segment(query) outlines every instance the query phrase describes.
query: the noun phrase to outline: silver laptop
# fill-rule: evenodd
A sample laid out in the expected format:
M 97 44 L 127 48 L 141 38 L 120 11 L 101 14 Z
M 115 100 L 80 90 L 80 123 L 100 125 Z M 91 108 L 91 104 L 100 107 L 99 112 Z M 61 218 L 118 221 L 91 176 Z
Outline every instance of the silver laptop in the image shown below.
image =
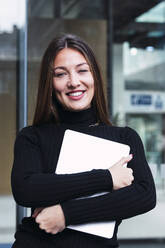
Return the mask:
M 127 145 L 97 137 L 75 131 L 70 130 L 66 130 L 65 132 L 63 141 L 60 153 L 56 171 L 57 174 L 62 174 L 77 173 L 87 171 L 94 169 L 107 169 L 109 168 L 121 159 L 121 157 L 128 155 L 130 151 L 130 147 Z M 88 233 L 107 238 L 112 238 L 114 231 L 115 225 L 115 221 L 110 221 L 106 222 L 90 223 L 85 224 L 68 226 L 70 228 L 79 231 Z M 95 194 L 90 197 L 96 196 Z M 107 192 L 102 193 L 106 194 Z

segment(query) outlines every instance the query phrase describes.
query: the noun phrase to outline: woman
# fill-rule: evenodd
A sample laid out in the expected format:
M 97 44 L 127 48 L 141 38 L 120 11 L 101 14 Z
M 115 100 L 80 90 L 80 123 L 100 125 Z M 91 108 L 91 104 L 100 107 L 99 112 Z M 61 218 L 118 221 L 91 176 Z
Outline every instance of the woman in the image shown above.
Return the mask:
M 118 227 L 122 220 L 148 211 L 155 207 L 155 189 L 153 179 L 149 168 L 145 158 L 143 146 L 139 137 L 135 131 L 127 127 L 121 128 L 112 126 L 108 119 L 108 115 L 103 88 L 103 84 L 97 62 L 91 49 L 86 43 L 76 36 L 68 34 L 60 36 L 52 41 L 44 54 L 41 66 L 37 103 L 33 125 L 22 130 L 17 137 L 15 145 L 14 162 L 12 173 L 12 184 L 13 194 L 17 203 L 23 206 L 32 208 L 32 217 L 24 218 L 15 235 L 16 239 L 13 248 L 30 247 L 74 247 L 78 248 L 85 247 L 95 248 L 100 247 L 118 247 L 117 236 Z M 121 158 L 119 153 L 119 162 L 106 170 L 101 169 L 101 164 L 99 170 L 74 174 L 60 175 L 55 174 L 56 167 L 65 129 L 71 129 L 92 135 L 127 144 L 131 147 L 131 154 L 127 157 Z M 110 221 L 116 219 L 116 224 L 114 234 L 112 238 L 108 239 L 68 229 L 67 226 L 71 224 L 79 224 L 104 221 Z M 108 194 L 91 198 L 79 199 L 75 199 L 83 196 L 87 196 L 95 193 L 104 192 L 105 190 L 109 192 Z M 127 169 L 122 165 L 128 163 Z

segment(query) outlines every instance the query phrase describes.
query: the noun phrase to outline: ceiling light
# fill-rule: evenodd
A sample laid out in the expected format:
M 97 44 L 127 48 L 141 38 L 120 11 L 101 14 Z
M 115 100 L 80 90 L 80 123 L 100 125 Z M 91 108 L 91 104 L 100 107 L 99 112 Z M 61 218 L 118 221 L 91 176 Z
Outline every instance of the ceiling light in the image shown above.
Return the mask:
M 152 46 L 147 46 L 146 49 L 148 52 L 153 52 L 154 51 L 154 47 Z
M 130 54 L 133 56 L 137 55 L 137 51 L 138 51 L 136 47 L 132 47 L 131 49 L 130 47 Z

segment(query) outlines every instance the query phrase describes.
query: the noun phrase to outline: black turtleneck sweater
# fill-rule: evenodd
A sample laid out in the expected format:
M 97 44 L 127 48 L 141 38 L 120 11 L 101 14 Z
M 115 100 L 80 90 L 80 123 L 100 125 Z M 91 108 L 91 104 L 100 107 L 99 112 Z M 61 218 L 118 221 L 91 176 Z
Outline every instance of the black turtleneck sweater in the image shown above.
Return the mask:
M 67 228 L 62 232 L 56 235 L 48 234 L 44 231 L 39 229 L 38 225 L 32 217 L 24 218 L 16 235 L 17 239 L 22 238 L 26 242 L 25 234 L 29 234 L 35 237 L 46 239 L 50 241 L 54 246 L 63 248 L 70 247 L 75 248 L 88 247 L 92 248 L 117 247 L 117 230 L 121 220 L 132 217 L 136 215 L 144 213 L 152 209 L 155 205 L 155 188 L 152 176 L 146 160 L 142 143 L 137 133 L 133 130 L 127 127 L 123 128 L 119 127 L 110 126 L 103 124 L 96 125 L 97 121 L 93 110 L 89 109 L 78 112 L 61 111 L 60 116 L 61 124 L 57 125 L 53 123 L 45 124 L 38 126 L 30 126 L 23 129 L 18 135 L 15 143 L 14 158 L 14 162 L 12 172 L 12 188 L 14 197 L 17 203 L 23 206 L 32 208 L 32 210 L 38 207 L 45 207 L 57 204 L 61 204 L 65 216 L 66 226 L 73 224 L 116 220 L 116 225 L 114 234 L 112 239 L 107 239 L 71 230 Z M 102 165 L 100 165 L 100 169 L 82 173 L 59 175 L 55 174 L 56 167 L 64 134 L 66 129 L 69 129 L 118 142 L 128 144 L 131 148 L 131 152 L 134 158 L 128 163 L 128 167 L 133 168 L 134 181 L 131 185 L 118 190 L 113 191 L 113 184 L 111 175 L 109 171 L 101 169 Z M 75 198 L 89 195 L 100 192 L 104 192 L 105 190 L 110 192 L 108 194 L 95 197 L 75 200 Z M 108 151 L 110 156 L 113 151 Z

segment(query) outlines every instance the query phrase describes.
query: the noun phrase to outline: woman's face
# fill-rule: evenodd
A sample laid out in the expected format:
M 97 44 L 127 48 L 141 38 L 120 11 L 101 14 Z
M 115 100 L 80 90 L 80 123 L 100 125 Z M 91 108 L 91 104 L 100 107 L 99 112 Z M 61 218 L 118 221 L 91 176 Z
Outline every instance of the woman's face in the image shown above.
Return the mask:
M 54 72 L 53 85 L 57 99 L 62 104 L 64 108 L 73 111 L 78 111 L 86 109 L 90 107 L 92 99 L 94 95 L 94 80 L 88 64 L 86 60 L 82 54 L 76 50 L 69 48 L 65 48 L 59 52 L 56 57 L 54 63 Z

